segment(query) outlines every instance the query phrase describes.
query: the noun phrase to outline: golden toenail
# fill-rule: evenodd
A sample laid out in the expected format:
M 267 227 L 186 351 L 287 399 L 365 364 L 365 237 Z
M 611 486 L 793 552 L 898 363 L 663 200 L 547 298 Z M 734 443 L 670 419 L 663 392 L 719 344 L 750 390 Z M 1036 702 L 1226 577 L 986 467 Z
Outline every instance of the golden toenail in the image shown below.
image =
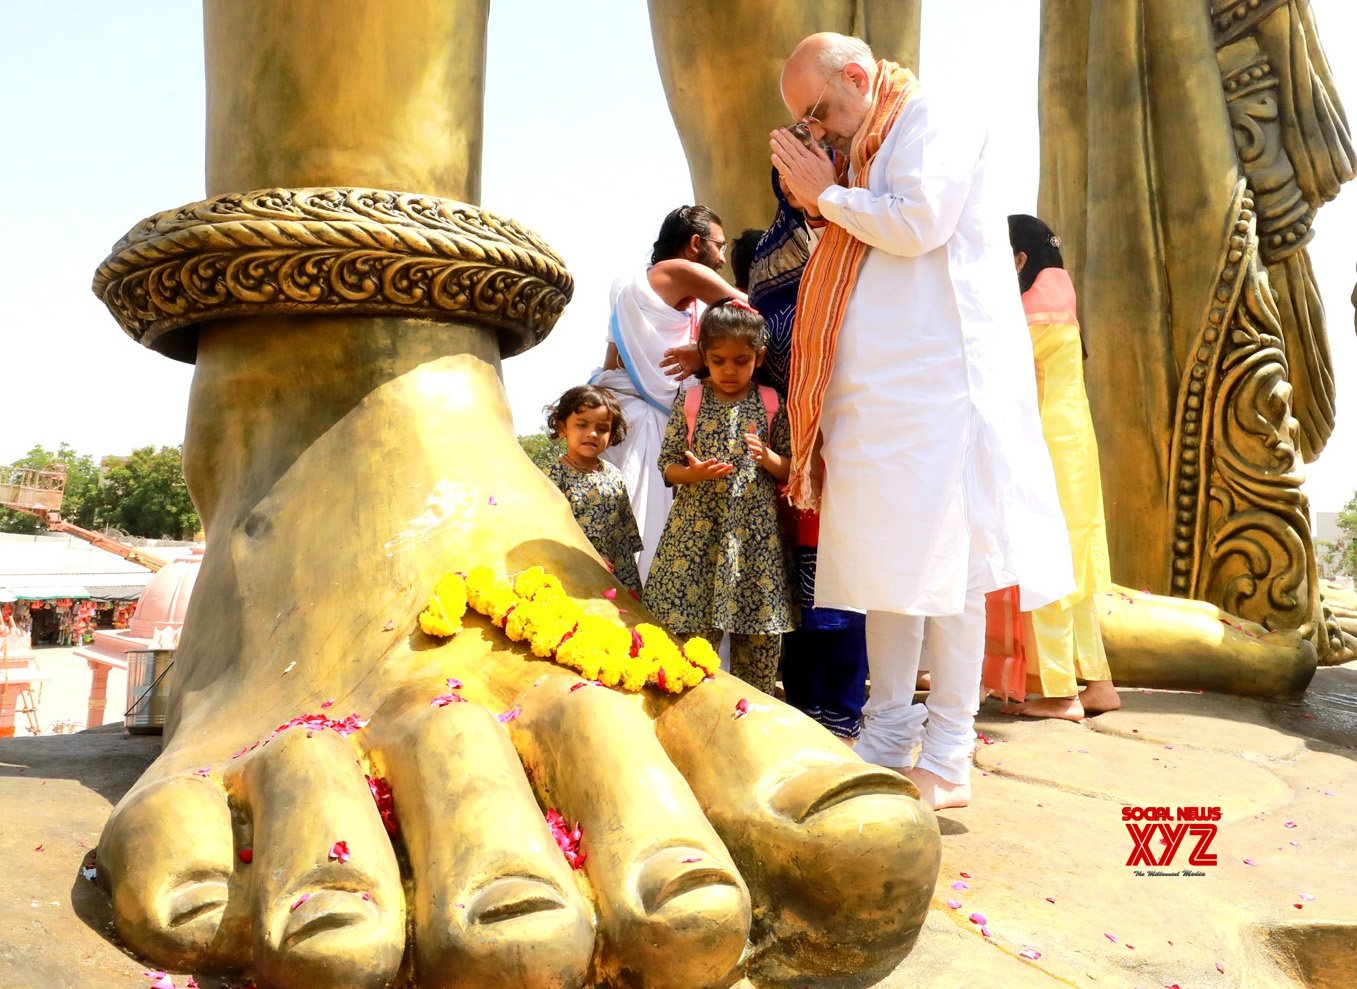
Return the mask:
M 173 929 L 184 926 L 217 909 L 223 909 L 227 901 L 227 882 L 222 878 L 211 878 L 186 882 L 179 886 L 171 896 L 167 912 L 169 917 L 168 926 Z
M 697 890 L 717 886 L 725 886 L 739 889 L 739 883 L 726 867 L 708 852 L 689 846 L 664 848 L 648 858 L 644 864 L 637 882 L 637 890 L 645 911 L 651 915 L 675 898 Z
M 327 931 L 354 926 L 375 918 L 377 911 L 370 895 L 358 891 L 335 889 L 322 889 L 289 899 L 290 913 L 283 932 L 282 945 L 291 947 L 304 940 Z
M 493 881 L 477 893 L 467 909 L 468 922 L 472 924 L 490 924 L 510 920 L 527 915 L 565 908 L 567 902 L 558 887 L 546 880 L 534 877 L 508 876 Z
M 918 800 L 920 795 L 917 786 L 905 777 L 887 768 L 849 763 L 840 763 L 807 769 L 782 784 L 771 798 L 770 805 L 775 812 L 798 823 L 848 801 L 867 796 L 908 796 Z

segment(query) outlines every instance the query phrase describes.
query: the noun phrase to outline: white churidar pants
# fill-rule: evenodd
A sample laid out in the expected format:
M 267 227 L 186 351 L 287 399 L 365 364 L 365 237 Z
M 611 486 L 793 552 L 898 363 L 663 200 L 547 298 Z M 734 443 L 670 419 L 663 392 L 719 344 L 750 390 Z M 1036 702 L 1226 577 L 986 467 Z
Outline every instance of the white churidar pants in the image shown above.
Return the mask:
M 984 593 L 973 586 L 967 592 L 963 614 L 929 617 L 868 610 L 866 617 L 866 636 L 871 686 L 869 698 L 863 710 L 863 727 L 855 752 L 870 763 L 897 768 L 910 767 L 913 750 L 922 742 L 923 751 L 916 765 L 954 783 L 967 783 L 975 738 L 974 720 L 978 707 L 985 628 Z M 926 704 L 914 704 L 913 699 L 921 660 L 932 675 Z

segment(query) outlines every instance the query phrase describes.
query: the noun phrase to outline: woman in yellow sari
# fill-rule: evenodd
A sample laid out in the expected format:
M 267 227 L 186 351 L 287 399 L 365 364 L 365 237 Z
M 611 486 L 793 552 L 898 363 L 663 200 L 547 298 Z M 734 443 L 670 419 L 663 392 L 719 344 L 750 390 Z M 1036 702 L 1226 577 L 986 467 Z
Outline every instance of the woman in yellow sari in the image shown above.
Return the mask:
M 1097 595 L 1108 590 L 1111 582 L 1097 444 L 1084 385 L 1083 352 L 1072 281 L 1064 268 L 1058 239 L 1042 220 L 1027 215 L 1009 216 L 1009 232 L 1033 345 L 1043 434 L 1052 458 L 1062 510 L 1065 514 L 1077 588 L 1067 597 L 1023 616 L 1029 687 L 1038 687 L 1039 698 L 1005 708 L 1006 713 L 1075 720 L 1121 706 L 1111 678 L 1098 621 Z M 1082 692 L 1077 685 L 1080 679 L 1088 684 Z

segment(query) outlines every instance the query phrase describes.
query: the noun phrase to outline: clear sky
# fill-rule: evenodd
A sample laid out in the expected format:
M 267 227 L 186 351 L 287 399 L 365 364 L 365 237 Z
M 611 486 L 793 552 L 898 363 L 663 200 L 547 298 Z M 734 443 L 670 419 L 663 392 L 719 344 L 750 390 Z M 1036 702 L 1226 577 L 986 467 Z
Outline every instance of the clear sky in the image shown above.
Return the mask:
M 200 5 L 192 0 L 0 0 L 0 87 L 6 107 L 0 175 L 8 195 L 0 244 L 0 464 L 11 462 L 36 442 L 52 448 L 63 440 L 97 457 L 143 445 L 180 443 L 191 369 L 143 350 L 124 336 L 88 288 L 94 270 L 116 240 L 140 218 L 203 196 L 203 80 Z M 546 343 L 505 365 L 506 384 L 519 433 L 539 428 L 541 406 L 586 377 L 602 356 L 608 287 L 616 275 L 644 262 L 662 215 L 693 197 L 687 169 L 654 63 L 645 2 L 630 0 L 564 4 L 531 0 L 492 0 L 482 203 L 535 229 L 564 257 L 576 281 L 575 299 Z M 1034 212 L 1037 182 L 1037 0 L 926 0 L 921 75 L 929 86 L 957 89 L 988 116 L 995 140 L 1010 163 L 1004 182 L 1011 212 Z M 1306 484 L 1316 510 L 1335 511 L 1357 489 L 1357 353 L 1351 296 L 1357 255 L 1357 192 L 1351 186 L 1320 212 L 1312 255 L 1328 314 L 1339 385 L 1339 430 Z M 1343 57 L 1340 45 L 1357 36 L 1357 8 L 1348 0 L 1311 0 L 1339 84 L 1357 120 L 1357 58 Z

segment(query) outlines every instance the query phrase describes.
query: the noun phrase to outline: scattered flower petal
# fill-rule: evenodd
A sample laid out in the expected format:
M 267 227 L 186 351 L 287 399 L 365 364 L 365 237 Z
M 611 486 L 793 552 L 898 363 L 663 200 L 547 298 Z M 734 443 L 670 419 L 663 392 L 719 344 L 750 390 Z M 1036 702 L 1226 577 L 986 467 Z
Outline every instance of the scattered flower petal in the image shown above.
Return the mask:
M 1047 897 L 1045 898 L 1046 902 L 1050 903 L 1054 905 L 1057 901 L 1053 898 L 1051 897 Z
M 1035 949 L 1028 948 L 1018 952 L 1018 957 L 1033 961 L 1039 960 L 1041 956 L 1041 952 Z
M 746 698 L 740 698 L 735 705 L 735 710 L 733 717 L 737 719 L 743 717 L 748 713 L 749 705 Z
M 985 733 L 977 731 L 976 736 L 979 741 L 986 745 L 993 745 L 994 741 L 988 736 Z
M 496 506 L 497 502 L 496 498 L 492 495 L 487 498 L 487 505 L 492 506 Z
M 44 844 L 40 844 L 34 848 L 34 852 L 42 852 L 46 849 Z
M 1314 900 L 1315 896 L 1311 894 L 1304 892 L 1299 893 L 1299 897 L 1302 901 L 1309 902 Z
M 253 857 L 252 848 L 248 847 L 244 847 L 238 853 L 238 857 L 241 862 L 247 864 L 251 863 Z
M 546 811 L 545 818 L 552 835 L 572 869 L 578 870 L 583 867 L 587 854 L 579 849 L 582 839 L 582 829 L 578 822 L 572 830 L 563 815 L 557 810 L 553 808 Z
M 1108 940 L 1113 943 L 1119 943 L 1117 937 L 1112 934 L 1108 932 L 1104 932 L 1104 937 Z
M 1303 909 L 1303 904 L 1298 902 L 1293 904 L 1294 908 L 1299 910 Z
M 392 791 L 388 782 L 384 778 L 365 776 L 388 836 L 396 837 L 400 831 L 395 809 Z
M 94 881 L 97 877 L 97 869 L 93 866 L 87 866 L 81 868 L 81 876 L 87 880 Z
M 954 890 L 965 890 L 969 888 L 968 884 L 962 881 L 956 881 L 951 884 L 951 888 Z
M 334 842 L 330 850 L 329 855 L 330 860 L 337 860 L 340 864 L 344 864 L 348 862 L 350 858 L 350 852 L 346 841 L 341 840 Z
M 962 871 L 957 874 L 963 879 L 968 879 L 973 878 L 970 873 Z
M 176 989 L 175 984 L 171 976 L 164 972 L 144 970 L 143 975 L 151 979 L 151 989 Z
M 185 984 L 185 989 L 199 989 L 199 985 L 194 977 L 189 975 Z
M 371 901 L 371 895 L 369 891 L 365 891 L 361 894 L 361 898 L 365 901 Z
M 290 906 L 290 912 L 293 912 L 310 899 L 311 893 L 304 893 Z
M 597 680 L 583 680 L 576 683 L 572 684 L 568 691 L 572 692 L 586 687 L 597 686 L 602 686 L 601 682 Z
M 1294 847 L 1299 847 L 1300 843 L 1295 840 L 1291 840 L 1288 844 Z
M 202 777 L 209 777 L 211 770 L 207 767 L 201 767 L 193 770 L 194 775 Z
M 1216 968 L 1219 973 L 1224 974 L 1225 970 L 1224 964 L 1218 961 L 1214 964 Z
M 688 856 L 690 857 L 685 857 L 680 861 L 684 864 L 688 864 L 695 863 L 701 861 L 701 856 Z
M 1171 750 L 1175 747 L 1171 744 L 1164 744 L 1163 748 L 1169 750 Z
M 982 935 L 986 938 L 990 938 L 991 936 L 990 932 L 987 926 L 981 926 L 980 931 Z
M 973 912 L 968 918 L 971 923 L 983 926 L 987 923 L 987 921 L 984 915 L 978 912 Z
M 289 674 L 296 665 L 296 661 L 291 661 L 288 665 L 283 671 L 283 675 Z
M 956 910 L 960 909 L 962 905 L 960 902 L 954 899 L 949 899 L 946 904 L 949 909 Z
M 325 701 L 321 703 L 320 708 L 322 711 L 330 709 L 334 705 L 335 701 L 333 698 Z
M 608 587 L 603 592 L 603 597 L 608 600 L 614 600 L 617 598 L 618 592 L 615 587 Z
M 392 631 L 396 628 L 394 620 L 388 620 L 383 627 L 382 631 L 388 632 Z
M 1323 790 L 1323 795 L 1327 797 L 1332 797 L 1335 795 L 1333 791 L 1329 790 Z
M 1294 821 L 1286 821 L 1283 826 L 1289 829 L 1294 829 L 1298 827 L 1297 823 Z
M 503 724 L 507 724 L 517 719 L 521 713 L 521 708 L 516 706 L 497 715 L 497 720 Z

